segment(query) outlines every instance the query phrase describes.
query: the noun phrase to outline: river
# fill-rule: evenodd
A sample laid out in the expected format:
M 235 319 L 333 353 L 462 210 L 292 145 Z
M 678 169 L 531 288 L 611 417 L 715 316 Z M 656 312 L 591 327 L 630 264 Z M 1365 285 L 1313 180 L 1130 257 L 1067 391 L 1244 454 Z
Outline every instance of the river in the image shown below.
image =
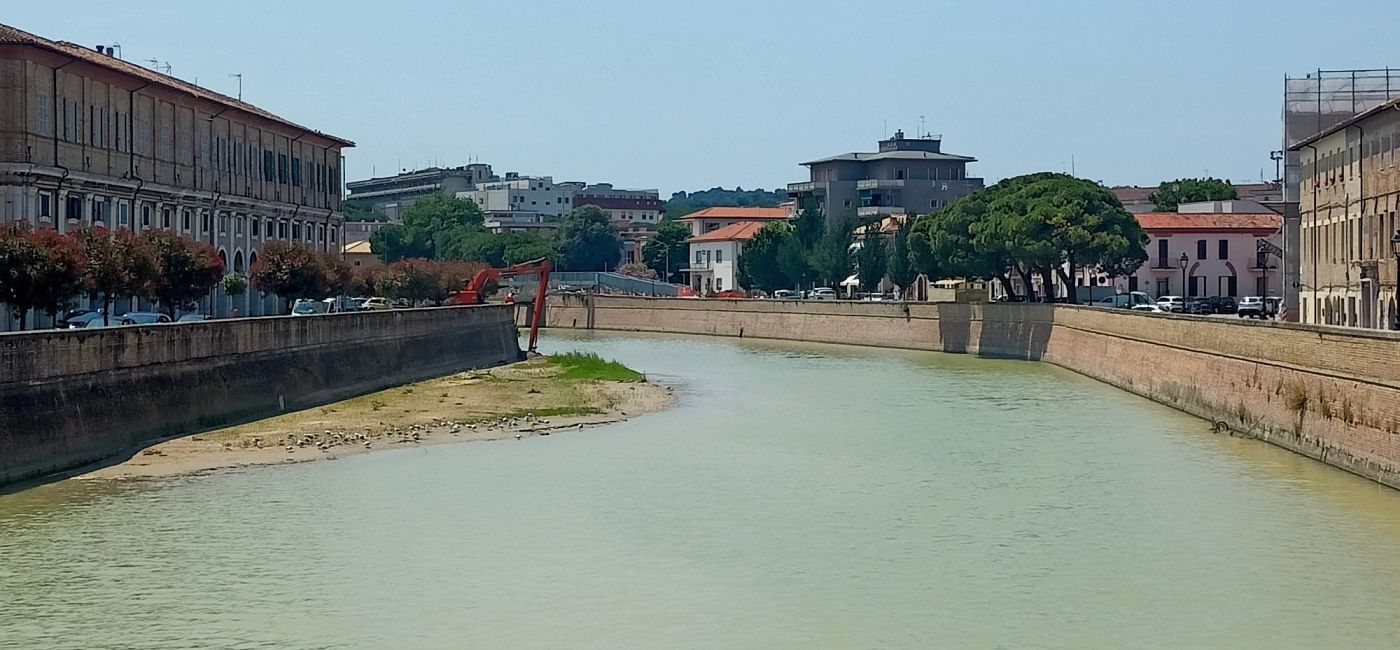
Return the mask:
M 623 423 L 539 438 L 385 451 L 333 461 L 227 471 L 201 476 L 122 482 L 71 480 L 0 497 L 0 648 L 279 648 L 977 648 L 1396 647 L 1400 640 L 1400 494 L 1265 444 L 1211 434 L 1206 423 L 1049 365 L 940 354 L 703 338 L 553 333 L 544 350 L 597 350 L 676 388 L 678 407 Z

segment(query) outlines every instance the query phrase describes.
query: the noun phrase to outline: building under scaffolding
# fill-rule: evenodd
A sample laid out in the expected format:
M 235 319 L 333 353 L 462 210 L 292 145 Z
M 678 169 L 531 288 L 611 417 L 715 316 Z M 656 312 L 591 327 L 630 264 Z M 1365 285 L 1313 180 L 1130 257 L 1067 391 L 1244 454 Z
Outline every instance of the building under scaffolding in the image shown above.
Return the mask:
M 1298 320 L 1301 279 L 1299 193 L 1301 178 L 1301 156 L 1295 145 L 1340 124 L 1360 113 L 1372 109 L 1400 96 L 1400 69 L 1386 67 L 1378 69 L 1332 70 L 1317 70 L 1304 76 L 1285 76 L 1282 118 L 1283 126 L 1283 142 L 1278 153 L 1283 159 L 1284 217 L 1281 285 L 1278 290 L 1283 299 L 1283 319 Z
M 1286 76 L 1283 113 L 1285 150 L 1354 116 L 1400 96 L 1400 69 L 1382 68 L 1350 70 L 1318 70 L 1301 77 Z

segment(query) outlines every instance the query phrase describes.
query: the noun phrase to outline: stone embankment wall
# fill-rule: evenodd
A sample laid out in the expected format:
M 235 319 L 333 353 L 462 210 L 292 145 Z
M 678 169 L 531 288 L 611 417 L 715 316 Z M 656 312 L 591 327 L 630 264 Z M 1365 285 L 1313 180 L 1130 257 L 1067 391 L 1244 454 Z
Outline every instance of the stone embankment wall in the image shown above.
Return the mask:
M 504 305 L 384 311 L 302 317 L 271 317 L 134 327 L 0 334 L 0 485 L 41 477 L 137 450 L 145 442 L 322 404 L 408 382 L 516 360 L 521 356 L 511 308 Z
M 736 301 L 567 296 L 552 299 L 546 318 L 548 326 L 753 337 L 930 350 L 1043 361 L 1058 365 L 1207 419 L 1235 433 L 1260 439 L 1400 489 L 1400 336 L 1390 333 L 1279 323 L 1157 315 L 1071 306 L 996 304 L 907 304 L 807 301 Z

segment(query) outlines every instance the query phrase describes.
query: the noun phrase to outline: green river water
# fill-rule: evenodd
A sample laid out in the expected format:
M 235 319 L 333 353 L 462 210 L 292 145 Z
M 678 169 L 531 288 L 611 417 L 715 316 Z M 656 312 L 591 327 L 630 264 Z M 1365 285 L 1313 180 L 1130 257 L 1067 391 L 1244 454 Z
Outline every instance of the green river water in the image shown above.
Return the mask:
M 150 481 L 67 481 L 0 497 L 0 649 L 279 648 L 1307 648 L 1400 647 L 1400 493 L 1263 444 L 1211 434 L 1206 423 L 1049 365 L 927 353 L 700 338 L 552 334 L 543 341 L 545 351 L 590 350 L 622 361 L 677 390 L 678 407 L 620 424 L 538 438 L 384 451 L 338 460 Z

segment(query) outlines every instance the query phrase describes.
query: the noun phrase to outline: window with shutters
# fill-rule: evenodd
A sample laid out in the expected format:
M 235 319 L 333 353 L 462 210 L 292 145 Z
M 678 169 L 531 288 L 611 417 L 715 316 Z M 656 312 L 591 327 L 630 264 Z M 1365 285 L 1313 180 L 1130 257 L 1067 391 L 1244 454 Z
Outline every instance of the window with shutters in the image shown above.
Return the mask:
M 51 101 L 49 96 L 45 94 L 37 94 L 36 98 L 37 102 L 36 109 L 36 132 L 40 135 L 51 135 L 52 106 Z
M 277 182 L 281 184 L 287 184 L 289 180 L 288 165 L 288 155 L 279 153 L 277 156 Z
M 298 158 L 293 158 L 291 165 L 291 183 L 293 187 L 301 187 L 301 160 Z

